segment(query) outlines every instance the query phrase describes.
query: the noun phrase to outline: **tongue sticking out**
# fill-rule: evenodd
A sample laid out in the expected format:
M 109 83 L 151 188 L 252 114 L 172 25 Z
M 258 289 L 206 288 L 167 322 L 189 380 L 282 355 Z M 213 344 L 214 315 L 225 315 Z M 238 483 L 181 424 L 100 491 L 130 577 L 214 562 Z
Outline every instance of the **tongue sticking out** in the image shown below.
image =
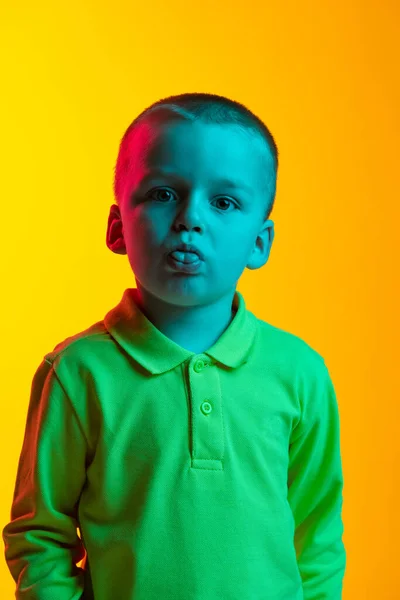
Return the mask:
M 171 254 L 172 257 L 177 260 L 184 263 L 191 263 L 195 262 L 200 259 L 199 258 L 197 254 L 192 252 L 173 251 Z

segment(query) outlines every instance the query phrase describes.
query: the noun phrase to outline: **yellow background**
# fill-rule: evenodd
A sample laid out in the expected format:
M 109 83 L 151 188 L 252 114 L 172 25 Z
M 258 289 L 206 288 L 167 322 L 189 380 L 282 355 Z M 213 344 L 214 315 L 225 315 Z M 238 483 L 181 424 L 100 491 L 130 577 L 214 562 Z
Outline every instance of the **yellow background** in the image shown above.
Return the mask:
M 0 433 L 1 478 L 0 527 L 8 523 L 33 374 L 46 353 L 59 342 L 101 319 L 120 299 L 125 287 L 136 287 L 127 257 L 114 255 L 106 248 L 105 235 L 109 207 L 114 201 L 112 191 L 113 170 L 120 139 L 132 119 L 153 101 L 171 94 L 200 91 L 222 94 L 244 103 L 263 119 L 277 140 L 280 156 L 276 204 L 271 217 L 275 223 L 275 239 L 268 264 L 261 271 L 245 271 L 238 285 L 251 311 L 262 319 L 299 336 L 324 356 L 335 386 L 340 412 L 344 479 L 344 541 L 348 555 L 343 600 L 398 600 L 399 484 L 398 286 L 399 234 L 399 5 L 393 0 L 241 2 L 233 0 L 125 2 L 20 2 L 2 8 L 0 22 L 1 92 L 1 337 L 1 410 Z M 13 599 L 15 586 L 4 560 L 0 564 L 0 598 Z

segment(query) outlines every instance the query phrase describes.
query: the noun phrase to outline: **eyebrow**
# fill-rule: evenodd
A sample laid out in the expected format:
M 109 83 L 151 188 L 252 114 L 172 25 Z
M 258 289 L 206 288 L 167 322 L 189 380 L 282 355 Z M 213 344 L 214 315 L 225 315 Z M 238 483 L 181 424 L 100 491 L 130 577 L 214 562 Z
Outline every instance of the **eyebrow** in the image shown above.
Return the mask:
M 156 179 L 158 177 L 170 177 L 176 179 L 184 180 L 184 177 L 180 174 L 161 169 L 155 169 L 145 175 L 142 179 L 139 184 L 140 186 L 146 182 L 152 179 Z M 249 193 L 253 192 L 252 188 L 243 182 L 238 181 L 234 181 L 226 178 L 222 178 L 214 182 L 217 185 L 221 185 L 228 188 L 237 189 L 241 189 L 245 190 Z

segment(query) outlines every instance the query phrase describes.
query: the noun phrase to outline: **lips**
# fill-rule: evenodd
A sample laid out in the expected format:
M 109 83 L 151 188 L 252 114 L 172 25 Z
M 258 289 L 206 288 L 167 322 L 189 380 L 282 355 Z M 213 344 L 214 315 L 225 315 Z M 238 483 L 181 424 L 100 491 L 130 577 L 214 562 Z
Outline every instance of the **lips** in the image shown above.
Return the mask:
M 176 260 L 182 262 L 186 264 L 193 263 L 199 260 L 200 259 L 198 254 L 194 252 L 184 252 L 177 250 L 174 251 L 169 254 Z
M 193 252 L 201 260 L 206 260 L 201 250 L 196 246 L 192 244 L 187 244 L 182 242 L 174 246 L 170 247 L 169 254 L 176 252 L 182 255 L 178 258 L 177 254 L 176 259 L 184 262 L 188 261 L 192 261 L 196 260 L 192 257 Z

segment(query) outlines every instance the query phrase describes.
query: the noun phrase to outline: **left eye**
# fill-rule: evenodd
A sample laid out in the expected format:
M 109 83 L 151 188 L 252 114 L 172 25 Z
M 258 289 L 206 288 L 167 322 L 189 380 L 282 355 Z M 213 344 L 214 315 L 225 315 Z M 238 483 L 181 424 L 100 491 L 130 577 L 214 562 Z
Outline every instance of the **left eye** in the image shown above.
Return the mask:
M 172 193 L 171 190 L 170 190 L 166 188 L 158 188 L 153 190 L 147 195 L 150 197 L 152 196 L 156 193 L 161 191 L 165 193 L 166 192 L 171 194 Z M 215 200 L 222 200 L 226 201 L 230 203 L 234 206 L 236 206 L 236 204 L 230 199 L 226 197 L 220 197 Z

